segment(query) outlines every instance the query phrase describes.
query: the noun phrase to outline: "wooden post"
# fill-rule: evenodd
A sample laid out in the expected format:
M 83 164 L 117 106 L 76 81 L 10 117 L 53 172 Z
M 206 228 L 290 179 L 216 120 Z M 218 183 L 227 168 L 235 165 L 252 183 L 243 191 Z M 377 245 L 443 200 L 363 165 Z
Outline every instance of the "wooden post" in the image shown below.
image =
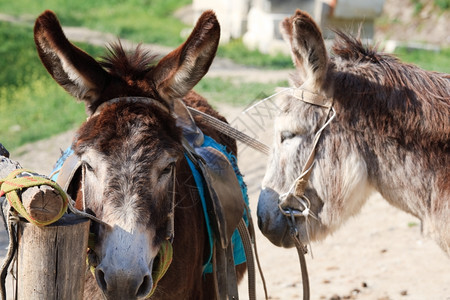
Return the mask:
M 40 227 L 21 221 L 19 225 L 18 258 L 18 299 L 53 300 L 65 299 L 72 300 L 82 300 L 83 296 L 86 268 L 86 257 L 88 242 L 90 220 L 83 218 L 69 219 L 67 214 L 61 220 L 47 226 Z
M 72 215 L 65 214 L 61 219 L 50 225 L 40 227 L 23 221 L 19 222 L 18 231 L 19 235 L 18 242 L 18 289 L 17 294 L 19 299 L 54 300 L 60 299 L 81 300 L 83 296 L 86 268 L 86 258 L 90 224 L 90 220 Z M 52 220 L 58 215 L 62 207 L 61 195 L 53 188 L 44 185 L 28 188 L 22 190 L 21 199 L 27 213 L 35 219 L 42 221 Z M 8 151 L 0 144 L 0 179 L 7 177 L 13 170 L 22 168 L 19 163 L 10 159 Z

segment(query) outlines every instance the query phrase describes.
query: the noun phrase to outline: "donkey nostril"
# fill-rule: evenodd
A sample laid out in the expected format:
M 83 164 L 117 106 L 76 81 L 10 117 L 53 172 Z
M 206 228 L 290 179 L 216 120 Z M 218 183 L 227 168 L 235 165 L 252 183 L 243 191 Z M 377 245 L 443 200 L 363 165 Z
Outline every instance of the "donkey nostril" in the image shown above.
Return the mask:
M 152 280 L 150 275 L 145 275 L 142 282 L 137 291 L 136 296 L 139 297 L 143 297 L 148 295 L 149 294 L 152 287 Z
M 105 278 L 105 274 L 98 266 L 95 271 L 95 277 L 100 288 L 104 291 L 108 290 L 107 289 L 107 284 Z

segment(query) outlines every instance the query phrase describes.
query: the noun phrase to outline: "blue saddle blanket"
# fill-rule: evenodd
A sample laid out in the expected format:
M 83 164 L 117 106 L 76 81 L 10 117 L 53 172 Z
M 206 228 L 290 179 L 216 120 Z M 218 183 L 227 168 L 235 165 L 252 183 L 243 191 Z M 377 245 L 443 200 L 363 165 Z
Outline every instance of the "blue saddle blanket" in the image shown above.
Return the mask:
M 209 218 L 207 211 L 206 199 L 205 195 L 206 183 L 201 173 L 196 168 L 193 162 L 185 155 L 190 167 L 195 180 L 202 203 L 205 218 L 207 226 L 208 237 L 209 237 L 210 254 L 204 265 L 203 273 L 212 273 L 212 252 L 214 240 L 213 233 Z M 205 135 L 204 138 L 204 142 L 201 147 L 211 147 L 220 151 L 227 157 L 231 164 L 237 177 L 241 190 L 243 198 L 248 208 L 249 202 L 247 192 L 247 187 L 239 170 L 237 164 L 237 159 L 233 154 L 228 152 L 224 146 L 218 143 L 210 137 Z M 234 261 L 236 265 L 246 262 L 246 258 L 243 244 L 241 238 L 237 229 L 233 233 L 231 240 L 233 248 Z M 246 223 L 248 226 L 248 221 L 245 211 L 243 216 Z

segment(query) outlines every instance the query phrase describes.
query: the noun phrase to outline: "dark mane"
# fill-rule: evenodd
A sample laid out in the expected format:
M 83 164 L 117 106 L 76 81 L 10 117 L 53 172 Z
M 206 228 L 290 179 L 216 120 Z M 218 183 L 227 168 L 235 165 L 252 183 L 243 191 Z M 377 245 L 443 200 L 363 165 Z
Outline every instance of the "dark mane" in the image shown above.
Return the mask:
M 426 71 L 414 65 L 400 62 L 397 58 L 391 55 L 377 52 L 375 47 L 364 47 L 361 41 L 342 32 L 336 31 L 336 41 L 332 49 L 334 54 L 329 75 L 334 77 L 334 99 L 343 108 L 339 110 L 342 118 L 348 119 L 352 130 L 365 131 L 369 128 L 377 135 L 396 139 L 402 145 L 414 144 L 426 147 L 435 144 L 445 151 L 450 151 L 450 75 Z
M 364 46 L 361 41 L 359 37 L 352 36 L 340 30 L 334 30 L 336 38 L 332 47 L 332 52 L 336 55 L 340 57 L 345 60 L 357 62 L 359 61 L 364 62 L 362 61 L 378 62 L 380 54 L 377 54 L 377 46 Z
M 157 55 L 151 53 L 143 48 L 142 44 L 140 44 L 133 50 L 126 51 L 119 40 L 117 43 L 111 43 L 108 47 L 108 55 L 102 57 L 101 66 L 108 70 L 110 74 L 120 76 L 118 77 L 133 76 L 131 79 L 135 79 L 142 78 L 153 68 L 156 63 Z

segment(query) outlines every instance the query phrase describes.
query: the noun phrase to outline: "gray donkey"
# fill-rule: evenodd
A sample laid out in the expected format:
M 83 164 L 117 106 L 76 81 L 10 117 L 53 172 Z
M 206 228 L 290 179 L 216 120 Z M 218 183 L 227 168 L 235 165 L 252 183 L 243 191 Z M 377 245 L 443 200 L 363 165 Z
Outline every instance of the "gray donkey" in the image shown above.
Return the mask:
M 299 239 L 304 243 L 322 239 L 338 228 L 351 216 L 357 214 L 370 194 L 377 191 L 391 204 L 419 218 L 422 222 L 424 232 L 432 236 L 444 251 L 450 254 L 450 75 L 425 71 L 413 65 L 403 63 L 393 56 L 377 52 L 374 48 L 364 47 L 360 40 L 338 31 L 332 51 L 334 55 L 329 59 L 319 28 L 308 14 L 298 10 L 293 16 L 284 20 L 281 25 L 283 36 L 291 46 L 292 56 L 297 71 L 293 79 L 294 87 L 281 95 L 277 100 L 281 111 L 275 122 L 275 138 L 269 164 L 262 185 L 258 206 L 258 222 L 262 231 L 271 242 L 278 246 L 293 247 L 293 241 L 289 236 L 291 219 L 298 232 Z

